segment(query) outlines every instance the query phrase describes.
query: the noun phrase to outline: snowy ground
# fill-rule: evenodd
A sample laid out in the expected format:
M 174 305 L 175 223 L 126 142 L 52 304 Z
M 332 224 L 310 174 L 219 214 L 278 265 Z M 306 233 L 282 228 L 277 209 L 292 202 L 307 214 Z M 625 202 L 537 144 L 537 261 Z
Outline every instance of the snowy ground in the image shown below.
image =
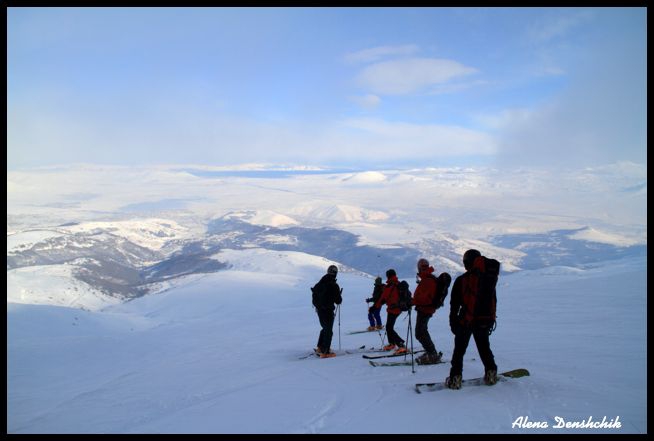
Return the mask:
M 415 394 L 413 383 L 444 380 L 450 364 L 409 367 L 372 367 L 356 353 L 328 359 L 297 359 L 315 346 L 319 330 L 318 320 L 311 306 L 309 287 L 321 277 L 329 261 L 299 253 L 252 250 L 226 251 L 233 268 L 204 276 L 194 276 L 170 290 L 94 312 L 48 305 L 7 303 L 7 408 L 7 433 L 495 433 L 544 432 L 647 433 L 646 258 L 623 260 L 586 269 L 554 267 L 502 276 L 498 288 L 498 327 L 490 342 L 500 369 L 528 368 L 532 376 L 488 386 Z M 381 345 L 377 333 L 345 335 L 367 326 L 365 298 L 371 293 L 373 279 L 358 274 L 341 272 L 338 279 L 345 292 L 340 318 L 334 325 L 333 349 Z M 429 323 L 437 348 L 449 359 L 454 344 L 443 309 Z M 620 418 L 620 429 L 554 429 L 557 415 L 569 422 Z M 484 374 L 475 346 L 471 344 L 465 358 L 464 379 Z M 511 425 L 520 417 L 550 425 L 542 429 L 519 429 Z M 400 317 L 397 327 L 406 334 L 407 321 Z

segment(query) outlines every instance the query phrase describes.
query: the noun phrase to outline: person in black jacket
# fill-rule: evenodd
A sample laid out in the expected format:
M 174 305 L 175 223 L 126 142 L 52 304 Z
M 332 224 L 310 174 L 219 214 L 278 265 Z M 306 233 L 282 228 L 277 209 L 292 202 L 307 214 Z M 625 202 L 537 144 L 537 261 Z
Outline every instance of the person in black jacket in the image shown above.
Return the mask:
M 382 320 L 380 314 L 381 308 L 375 308 L 375 304 L 382 294 L 384 286 L 383 286 L 381 277 L 376 277 L 374 285 L 374 290 L 371 298 L 366 298 L 366 303 L 373 302 L 373 305 L 368 308 L 368 318 L 370 325 L 367 329 L 369 331 L 379 330 L 383 329 Z
M 474 318 L 471 322 L 466 319 L 472 312 L 466 313 L 463 294 L 463 288 L 471 274 L 475 258 L 482 256 L 478 250 L 470 249 L 464 253 L 463 262 L 466 272 L 457 278 L 454 283 L 451 295 L 449 320 L 452 333 L 455 335 L 455 339 L 450 374 L 446 379 L 446 386 L 451 389 L 460 389 L 462 381 L 463 358 L 472 335 L 473 336 L 481 359 L 485 369 L 485 384 L 495 384 L 497 380 L 497 366 L 494 360 L 494 356 L 490 348 L 489 336 L 492 331 L 492 325 L 484 322 L 477 322 Z
M 316 352 L 322 358 L 332 357 L 336 355 L 330 349 L 333 333 L 333 327 L 335 315 L 335 306 L 342 303 L 341 289 L 335 280 L 339 269 L 334 265 L 330 265 L 325 275 L 321 279 L 312 289 L 312 302 L 318 316 L 321 327 Z

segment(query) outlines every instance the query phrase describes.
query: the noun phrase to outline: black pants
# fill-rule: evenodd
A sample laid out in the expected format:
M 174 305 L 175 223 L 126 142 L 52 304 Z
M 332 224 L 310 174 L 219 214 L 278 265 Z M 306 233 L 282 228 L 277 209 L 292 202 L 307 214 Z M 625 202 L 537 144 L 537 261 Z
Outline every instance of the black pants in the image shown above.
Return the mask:
M 421 344 L 427 353 L 435 353 L 436 351 L 435 346 L 432 340 L 428 331 L 428 323 L 432 315 L 430 314 L 424 314 L 418 311 L 417 315 L 415 331 L 415 337 Z
M 463 358 L 467 348 L 471 336 L 473 336 L 481 359 L 486 371 L 491 370 L 498 370 L 494 360 L 494 356 L 490 348 L 488 327 L 463 327 L 459 329 L 455 335 L 455 342 L 451 365 L 450 376 L 458 375 L 462 375 L 463 363 Z
M 386 331 L 388 338 L 389 344 L 394 344 L 401 347 L 404 346 L 404 341 L 397 333 L 394 329 L 395 322 L 399 315 L 400 314 L 396 314 L 388 313 L 387 318 Z
M 333 334 L 333 330 L 332 332 L 335 316 L 334 311 L 327 309 L 316 309 L 319 319 L 320 324 L 322 329 L 321 329 L 317 345 L 321 352 L 325 353 L 329 351 L 330 349 Z

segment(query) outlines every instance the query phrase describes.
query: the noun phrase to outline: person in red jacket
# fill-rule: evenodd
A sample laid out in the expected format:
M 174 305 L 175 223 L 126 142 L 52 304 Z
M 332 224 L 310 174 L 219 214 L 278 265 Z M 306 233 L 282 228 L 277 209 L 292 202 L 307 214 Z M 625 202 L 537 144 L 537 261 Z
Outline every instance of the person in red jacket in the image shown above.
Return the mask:
M 428 322 L 436 310 L 434 297 L 437 291 L 437 281 L 436 277 L 432 275 L 434 269 L 425 258 L 420 258 L 417 264 L 419 283 L 414 292 L 412 303 L 415 307 L 417 314 L 415 333 L 416 338 L 421 344 L 426 352 L 415 360 L 419 364 L 432 364 L 439 363 L 443 354 L 437 351 L 428 331 Z
M 396 273 L 394 269 L 389 269 L 386 273 L 387 281 L 381 296 L 374 304 L 374 308 L 380 308 L 385 303 L 387 306 L 387 312 L 386 331 L 389 343 L 382 349 L 387 350 L 398 349 L 394 352 L 398 354 L 407 352 L 404 341 L 397 333 L 394 329 L 394 325 L 397 318 L 402 312 L 398 305 L 399 301 L 399 292 L 398 288 L 399 282 Z

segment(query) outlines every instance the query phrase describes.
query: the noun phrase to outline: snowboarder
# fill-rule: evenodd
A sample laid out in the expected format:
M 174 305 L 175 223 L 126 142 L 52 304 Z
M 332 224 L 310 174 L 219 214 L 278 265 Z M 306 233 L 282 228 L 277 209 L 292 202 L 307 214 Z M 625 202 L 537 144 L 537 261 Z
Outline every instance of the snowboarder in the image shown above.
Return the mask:
M 417 263 L 419 283 L 414 292 L 412 302 L 417 312 L 417 316 L 415 330 L 415 337 L 421 344 L 426 352 L 415 360 L 419 364 L 433 364 L 441 362 L 442 353 L 436 351 L 435 346 L 428 331 L 428 322 L 436 310 L 434 298 L 437 291 L 437 279 L 432 275 L 434 268 L 429 264 L 428 260 L 421 258 Z
M 382 294 L 383 290 L 382 277 L 376 277 L 374 284 L 374 290 L 371 297 L 366 299 L 366 303 L 373 302 L 373 305 L 368 308 L 368 318 L 370 325 L 367 329 L 369 331 L 379 330 L 383 329 L 382 320 L 380 314 L 380 308 L 375 308 L 375 303 L 378 301 Z
M 389 345 L 384 346 L 384 350 L 389 351 L 397 348 L 395 354 L 406 353 L 407 351 L 404 341 L 397 333 L 394 329 L 394 325 L 397 318 L 402 312 L 399 306 L 399 291 L 398 287 L 399 283 L 396 273 L 394 269 L 389 269 L 386 273 L 387 281 L 382 293 L 380 299 L 375 302 L 374 307 L 379 309 L 385 303 L 387 306 L 387 317 L 386 332 L 388 336 Z
M 450 314 L 449 318 L 451 330 L 455 337 L 450 374 L 446 379 L 446 386 L 451 389 L 460 389 L 462 381 L 463 358 L 472 335 L 473 336 L 481 359 L 485 368 L 484 382 L 489 385 L 495 384 L 497 380 L 497 366 L 494 360 L 494 356 L 490 348 L 489 336 L 493 329 L 494 319 L 492 323 L 487 320 L 481 320 L 479 308 L 471 308 L 465 303 L 464 292 L 470 288 L 471 282 L 477 275 L 477 263 L 483 258 L 478 250 L 470 249 L 463 254 L 463 262 L 466 272 L 458 277 L 453 285 L 450 304 Z M 495 288 L 492 284 L 492 297 L 495 298 Z M 493 301 L 493 315 L 495 304 Z M 477 280 L 473 285 L 478 285 Z
M 342 290 L 337 283 L 336 280 L 338 269 L 335 265 L 329 265 L 327 272 L 316 285 L 312 289 L 312 302 L 318 316 L 321 328 L 317 345 L 315 352 L 322 358 L 334 357 L 336 355 L 330 349 L 333 333 L 333 327 L 335 316 L 335 305 L 340 305 L 342 302 Z

